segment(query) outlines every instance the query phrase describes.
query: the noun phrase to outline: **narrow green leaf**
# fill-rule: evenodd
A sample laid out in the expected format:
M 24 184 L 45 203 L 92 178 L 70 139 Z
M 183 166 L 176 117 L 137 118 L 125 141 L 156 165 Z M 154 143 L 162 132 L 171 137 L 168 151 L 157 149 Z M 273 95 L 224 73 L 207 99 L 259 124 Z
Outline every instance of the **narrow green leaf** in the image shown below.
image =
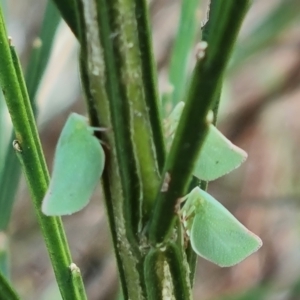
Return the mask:
M 33 106 L 35 112 L 35 96 L 42 78 L 45 70 L 47 66 L 52 48 L 53 43 L 55 34 L 59 23 L 61 19 L 59 12 L 55 6 L 52 1 L 48 1 L 48 3 L 44 15 L 44 17 L 40 32 L 39 37 L 34 40 L 28 65 L 26 72 L 26 82 L 29 98 Z
M 21 299 L 19 296 L 8 281 L 7 280 L 2 274 L 0 271 L 0 300 L 19 300 Z
M 269 14 L 258 23 L 244 39 L 240 40 L 233 54 L 233 58 L 232 63 L 230 67 L 230 71 L 234 71 L 238 67 L 242 64 L 241 63 L 251 56 L 256 54 L 265 47 L 270 46 L 275 40 L 283 31 L 285 29 L 293 23 L 298 21 L 299 15 L 299 8 L 300 10 L 299 0 L 285 0 L 275 5 L 275 7 L 268 13 Z
M 197 13 L 199 13 L 198 9 L 201 2 L 200 0 L 190 0 L 188 1 L 182 1 L 181 9 L 181 13 L 180 20 L 172 52 L 170 65 L 169 70 L 169 80 L 172 87 L 171 107 L 175 107 L 178 102 L 183 100 L 187 87 L 188 76 L 187 72 L 188 60 L 189 55 L 192 49 L 192 46 L 195 40 L 196 34 L 199 27 L 199 20 L 197 20 Z M 168 103 L 164 103 L 164 111 Z
M 171 113 L 165 121 L 164 127 L 165 131 L 165 135 L 168 143 L 168 147 L 170 145 L 173 139 L 175 130 L 176 130 L 178 124 L 184 107 L 184 102 L 180 101 L 174 108 Z

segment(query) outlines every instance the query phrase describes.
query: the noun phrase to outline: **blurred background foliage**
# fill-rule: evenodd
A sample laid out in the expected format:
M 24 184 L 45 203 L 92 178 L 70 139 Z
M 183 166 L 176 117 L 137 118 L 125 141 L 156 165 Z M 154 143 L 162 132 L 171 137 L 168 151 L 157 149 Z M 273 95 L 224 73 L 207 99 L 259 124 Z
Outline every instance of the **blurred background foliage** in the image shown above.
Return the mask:
M 259 251 L 235 267 L 222 269 L 199 258 L 194 290 L 195 299 L 234 300 L 256 300 L 260 299 L 283 300 L 295 300 L 300 298 L 300 145 L 300 24 L 299 20 L 300 2 L 296 0 L 254 0 L 243 26 L 223 87 L 219 113 L 218 126 L 230 140 L 248 152 L 249 158 L 241 168 L 209 185 L 209 191 L 226 206 L 251 230 L 262 238 L 264 245 Z M 36 103 L 37 116 L 43 147 L 50 170 L 57 138 L 70 111 L 86 114 L 82 99 L 77 62 L 78 46 L 72 34 L 53 9 L 48 7 L 46 0 L 1 0 L 0 4 L 4 8 L 9 33 L 20 55 L 31 97 Z M 3 201 L 10 197 L 16 198 L 10 222 L 2 226 L 0 232 L 0 269 L 13 279 L 15 286 L 24 299 L 60 299 L 53 273 L 34 214 L 24 179 L 12 170 L 3 172 L 6 163 L 14 153 L 10 147 L 11 127 L 4 103 L 0 97 L 0 187 L 5 181 L 5 190 L 0 188 L 0 215 L 4 212 Z M 81 269 L 90 300 L 116 299 L 118 292 L 118 279 L 103 204 L 99 200 L 101 192 L 99 187 L 91 204 L 82 211 L 70 217 L 65 217 L 64 221 L 74 260 Z M 158 66 L 160 91 L 162 95 L 169 93 L 172 88 L 168 80 L 168 69 L 171 58 L 171 51 L 179 20 L 181 2 L 177 0 L 151 0 L 150 7 L 152 20 L 154 48 Z M 207 1 L 202 1 L 196 13 L 199 28 L 195 36 L 200 37 L 200 23 L 205 20 Z M 46 37 L 40 52 L 37 37 L 42 34 Z M 192 69 L 195 52 L 191 51 L 189 64 Z M 49 21 L 43 23 L 45 10 Z M 6 265 L 8 252 L 10 265 Z

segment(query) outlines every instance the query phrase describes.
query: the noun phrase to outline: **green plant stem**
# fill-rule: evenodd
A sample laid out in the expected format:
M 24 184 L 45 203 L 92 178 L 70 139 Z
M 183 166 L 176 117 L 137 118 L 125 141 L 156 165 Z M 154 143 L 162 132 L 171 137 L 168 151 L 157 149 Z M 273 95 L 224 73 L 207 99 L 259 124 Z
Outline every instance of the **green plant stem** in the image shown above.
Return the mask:
M 31 54 L 28 69 L 27 67 L 26 82 L 27 82 L 29 98 L 34 112 L 36 112 L 35 95 L 47 64 L 55 32 L 59 22 L 60 18 L 57 10 L 51 2 L 48 2 L 39 39 L 35 41 Z M 11 147 L 12 143 L 15 138 L 14 134 L 12 131 L 9 143 L 5 150 L 6 150 L 3 167 L 0 171 L 0 209 L 1 213 L 0 224 L 0 231 L 7 229 L 9 222 L 21 173 L 21 167 L 17 157 Z M 0 250 L 0 270 L 2 270 L 4 275 L 9 275 L 9 248 L 7 244 L 6 247 Z M 16 63 L 19 73 L 19 80 L 23 80 L 20 69 Z M 23 97 L 26 96 L 26 91 L 23 91 Z M 18 57 L 14 54 L 15 60 Z M 14 48 L 10 50 L 14 52 Z
M 87 296 L 84 289 L 84 286 L 82 278 L 80 269 L 78 268 L 76 264 L 72 263 L 70 266 L 71 276 L 71 281 L 73 282 L 73 286 L 77 288 L 77 299 L 86 300 L 87 300 Z
M 58 10 L 52 2 L 53 1 L 48 1 L 44 15 L 44 17 L 40 32 L 39 37 L 34 40 L 30 57 L 28 65 L 26 70 L 26 74 L 25 78 L 29 97 L 35 112 L 35 99 L 39 84 L 43 76 L 45 70 L 47 66 L 52 48 L 53 42 L 58 25 L 61 19 L 60 15 Z
M 29 120 L 32 122 L 31 128 L 35 127 L 37 133 L 37 130 L 35 126 L 35 122 L 32 108 L 30 100 L 28 95 L 26 86 L 21 67 L 17 54 L 15 50 L 14 46 L 10 46 L 10 52 L 14 70 L 16 75 L 16 77 L 19 87 L 23 101 L 23 103 L 25 111 L 30 112 L 30 116 L 28 112 L 28 114 L 30 118 L 34 118 Z M 39 158 L 40 161 L 44 161 L 41 165 L 43 169 L 43 174 L 48 174 L 48 170 L 45 162 L 42 150 L 39 138 L 38 133 L 32 135 L 32 139 L 33 139 L 36 146 L 36 150 L 38 154 Z
M 152 86 L 156 81 L 153 72 L 146 72 L 151 62 L 141 62 L 152 54 L 149 49 L 145 50 L 149 43 L 147 19 L 145 19 L 145 3 L 141 1 L 125 0 L 116 0 L 88 1 L 84 0 L 79 2 L 78 20 L 84 23 L 80 25 L 80 42 L 82 46 L 81 53 L 81 71 L 84 89 L 89 107 L 90 117 L 93 126 L 103 126 L 112 129 L 102 135 L 101 139 L 108 145 L 106 166 L 103 176 L 103 184 L 109 221 L 115 248 L 123 293 L 125 299 L 145 299 L 146 291 L 143 268 L 143 252 L 139 247 L 139 239 L 145 220 L 150 212 L 160 180 L 160 170 L 164 161 L 163 153 L 164 149 L 157 106 L 156 86 Z M 142 32 L 141 24 L 145 25 Z
M 14 145 L 22 166 L 31 194 L 36 213 L 46 244 L 56 277 L 63 299 L 79 299 L 76 295 L 77 287 L 74 287 L 70 277 L 71 276 L 69 266 L 71 263 L 71 258 L 62 224 L 60 218 L 52 218 L 44 216 L 41 211 L 41 202 L 47 189 L 49 180 L 49 176 L 44 158 L 35 123 L 33 114 L 19 64 L 13 48 L 9 44 L 5 27 L 2 15 L 0 11 L 0 55 L 1 59 L 0 70 L 0 83 L 11 117 L 17 140 Z
M 192 299 L 191 281 L 190 279 L 189 268 L 188 263 L 183 255 L 184 254 L 176 244 L 171 242 L 167 246 L 165 253 L 166 260 L 168 263 L 170 269 L 170 273 L 172 278 L 173 287 L 174 291 L 175 299 L 180 299 L 185 300 Z
M 30 60 L 26 74 L 26 81 L 28 89 L 28 94 L 34 114 L 36 114 L 35 96 L 41 79 L 47 64 L 55 32 L 59 22 L 60 18 L 57 10 L 51 2 L 48 2 L 39 39 L 35 41 L 30 58 Z M 11 145 L 15 137 L 13 132 L 10 138 L 9 146 L 6 150 L 3 169 L 0 172 L 0 209 L 1 213 L 0 224 L 0 230 L 6 230 L 9 222 L 14 201 L 21 172 L 19 162 L 15 154 L 11 149 Z M 23 80 L 22 72 L 18 66 L 19 80 Z M 26 97 L 26 88 L 23 92 L 23 97 Z M 15 60 L 17 60 L 16 56 L 14 53 Z
M 153 136 L 153 142 L 155 149 L 158 167 L 160 172 L 162 172 L 165 161 L 166 155 L 165 145 L 164 140 L 161 122 L 161 116 L 159 106 L 159 99 L 157 87 L 157 80 L 156 65 L 154 60 L 153 49 L 151 38 L 151 27 L 149 23 L 148 2 L 145 0 L 135 0 L 135 13 L 137 25 L 139 46 L 141 57 L 142 78 L 145 94 L 145 100 L 149 114 L 149 121 L 151 125 L 151 129 Z
M 300 5 L 298 0 L 286 0 L 279 2 L 271 12 L 264 18 L 259 22 L 257 26 L 253 26 L 252 31 L 243 39 L 239 42 L 233 54 L 233 59 L 232 63 L 229 67 L 229 71 L 233 72 L 248 58 L 258 53 L 260 50 L 269 45 L 292 23 L 298 21 Z
M 61 14 L 63 18 L 66 22 L 76 37 L 78 38 L 79 34 L 78 31 L 78 27 L 76 15 L 77 15 L 76 10 L 76 1 L 78 0 L 49 0 L 54 2 Z
M 187 1 L 182 1 L 181 11 L 181 15 L 177 34 L 175 39 L 170 63 L 169 72 L 169 79 L 172 89 L 171 103 L 162 103 L 164 107 L 163 106 L 164 116 L 168 115 L 167 106 L 170 104 L 174 108 L 179 101 L 183 101 L 184 93 L 185 95 L 186 90 L 188 75 L 187 73 L 188 59 L 191 49 L 196 37 L 197 29 L 197 9 L 199 6 L 201 1 L 197 0 L 191 0 Z
M 4 232 L 0 232 L 0 274 L 1 272 L 3 276 L 7 278 L 10 278 L 9 258 L 8 244 L 8 240 L 7 236 Z
M 192 299 L 192 294 L 189 276 L 188 267 L 184 258 L 183 258 L 177 245 L 171 242 L 171 243 L 167 245 L 165 249 L 156 249 L 154 248 L 149 251 L 145 259 L 144 268 L 145 279 L 147 290 L 147 299 L 152 300 L 168 298 L 179 300 L 187 300 Z
M 222 79 L 223 73 L 225 69 L 242 21 L 249 6 L 249 0 L 241 0 L 237 3 L 235 0 L 212 0 L 209 17 L 210 21 L 211 31 L 215 33 L 207 38 L 208 46 L 204 58 L 199 59 L 195 67 L 184 110 L 177 129 L 166 164 L 165 173 L 169 173 L 170 178 L 169 189 L 165 192 L 159 192 L 150 224 L 149 235 L 150 241 L 154 244 L 160 243 L 164 241 L 168 238 L 175 219 L 174 211 L 177 201 L 186 193 L 197 158 L 208 129 L 206 118 L 208 112 L 214 105 L 215 96 Z
M 12 135 L 9 144 L 9 148 L 7 147 L 4 159 L 4 163 L 3 167 L 0 171 L 0 209 L 1 213 L 0 224 L 0 230 L 6 230 L 9 223 L 10 218 L 15 196 L 17 191 L 17 187 L 19 182 L 20 176 L 20 171 L 18 159 L 11 149 L 12 142 L 14 139 Z
M 144 275 L 147 291 L 147 299 L 150 300 L 162 299 L 163 284 L 164 278 L 163 271 L 164 259 L 162 253 L 159 249 L 151 249 L 148 253 L 145 259 L 144 264 Z
M 122 13 L 124 4 L 118 5 L 111 1 L 80 1 L 79 6 L 79 20 L 84 22 L 80 27 L 87 29 L 81 32 L 87 36 L 81 38 L 81 43 L 88 42 L 87 46 L 82 46 L 82 55 L 86 55 L 81 61 L 82 80 L 86 91 L 90 91 L 87 95 L 88 104 L 92 106 L 89 111 L 93 113 L 90 120 L 100 122 L 92 126 L 103 126 L 112 129 L 100 138 L 110 147 L 106 154 L 108 158 L 103 176 L 103 184 L 109 221 L 115 248 L 124 298 L 139 299 L 144 299 L 145 293 L 141 278 L 143 275 L 138 266 L 141 259 L 141 255 L 137 245 L 136 237 L 138 233 L 141 216 L 141 198 L 142 188 L 140 184 L 138 167 L 131 139 L 130 116 L 130 109 L 126 92 L 122 80 L 121 71 L 122 56 L 118 51 L 119 47 L 114 43 L 123 42 L 123 29 L 118 28 L 123 17 L 118 20 L 114 7 L 119 7 Z M 114 36 L 113 32 L 120 32 L 121 37 Z M 95 108 L 98 116 L 93 116 Z M 132 16 L 124 19 L 132 20 Z
M 19 295 L 18 295 L 10 284 L 7 280 L 2 274 L 0 271 L 0 300 L 19 300 L 21 299 Z
M 106 61 L 106 65 L 110 67 L 107 75 L 111 83 L 117 79 L 119 94 L 109 98 L 111 109 L 113 125 L 118 136 L 116 139 L 116 145 L 119 149 L 119 159 L 124 162 L 121 165 L 127 164 L 128 172 L 132 174 L 132 168 L 130 160 L 135 161 L 136 167 L 135 171 L 136 175 L 130 178 L 138 177 L 137 181 L 141 188 L 138 203 L 143 199 L 142 208 L 142 213 L 146 219 L 149 214 L 159 183 L 160 172 L 157 160 L 157 155 L 153 129 L 162 127 L 160 123 L 153 127 L 149 113 L 153 114 L 159 110 L 153 108 L 156 104 L 155 99 L 145 95 L 150 90 L 144 87 L 144 71 L 142 67 L 140 43 L 138 32 L 139 23 L 135 20 L 134 10 L 136 7 L 134 0 L 120 0 L 115 2 L 107 1 L 107 8 L 111 21 L 104 14 L 103 6 L 97 5 L 98 18 L 100 29 L 104 27 L 109 28 L 107 32 L 100 30 L 100 35 L 104 48 L 104 56 Z M 132 158 L 124 160 L 121 148 L 126 144 L 131 148 Z M 112 36 L 116 32 L 120 33 L 113 40 L 111 45 L 114 55 L 114 57 L 108 47 Z M 121 100 L 124 111 L 120 111 Z M 121 120 L 121 114 L 128 119 Z M 120 132 L 126 130 L 125 136 Z M 150 98 L 152 101 L 151 107 L 149 104 Z M 156 79 L 151 79 L 153 83 Z M 151 91 L 150 96 L 154 95 Z M 160 122 L 158 118 L 155 121 Z M 161 146 L 162 142 L 157 146 Z

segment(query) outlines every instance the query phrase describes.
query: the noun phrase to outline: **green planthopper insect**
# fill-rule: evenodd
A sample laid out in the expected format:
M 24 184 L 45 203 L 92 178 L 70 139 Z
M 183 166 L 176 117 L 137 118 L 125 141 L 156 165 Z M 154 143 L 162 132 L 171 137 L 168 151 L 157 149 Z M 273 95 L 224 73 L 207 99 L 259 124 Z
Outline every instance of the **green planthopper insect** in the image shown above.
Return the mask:
M 80 210 L 88 204 L 94 190 L 98 183 L 103 171 L 105 160 L 105 155 L 102 147 L 98 139 L 93 135 L 94 129 L 89 126 L 86 118 L 73 112 L 69 117 L 65 125 L 59 138 L 55 152 L 53 170 L 52 175 L 48 189 L 44 197 L 42 205 L 42 210 L 45 215 L 54 216 L 67 215 L 72 214 Z
M 246 152 L 229 141 L 214 125 L 210 124 L 208 132 L 199 156 L 193 173 L 196 178 L 207 181 L 211 181 L 216 179 L 229 173 L 241 165 L 245 161 L 248 156 Z
M 222 267 L 230 267 L 240 262 L 256 251 L 262 246 L 262 242 L 260 238 L 250 231 L 243 225 L 220 203 L 209 194 L 196 186 L 188 195 L 184 197 L 185 203 L 180 212 L 184 227 L 190 239 L 191 245 L 194 251 L 200 256 Z
M 247 159 L 247 153 L 243 150 L 232 143 L 210 122 L 212 118 L 208 118 L 208 133 L 206 137 L 197 160 L 193 173 L 193 175 L 199 179 L 206 181 L 212 181 L 229 173 L 241 165 Z M 166 122 L 165 130 L 166 130 L 168 144 L 170 144 L 184 108 L 184 102 L 179 102 L 171 113 Z

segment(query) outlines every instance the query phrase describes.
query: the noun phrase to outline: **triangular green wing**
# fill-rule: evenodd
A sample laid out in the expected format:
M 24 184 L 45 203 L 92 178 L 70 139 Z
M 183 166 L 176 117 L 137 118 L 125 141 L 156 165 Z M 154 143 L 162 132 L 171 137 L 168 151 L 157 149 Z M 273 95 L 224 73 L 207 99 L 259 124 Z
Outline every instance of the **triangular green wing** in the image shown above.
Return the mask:
M 52 175 L 48 189 L 42 203 L 42 210 L 44 214 L 54 216 L 71 214 L 80 210 L 87 205 L 95 188 L 99 182 L 103 171 L 105 159 L 105 155 L 101 145 L 97 138 L 93 136 L 93 129 L 88 126 L 86 118 L 77 114 L 73 113 L 68 119 L 59 138 L 55 153 L 53 170 Z
M 262 246 L 262 242 L 260 238 L 251 232 L 234 217 L 226 208 L 210 195 L 204 191 L 196 187 L 198 195 L 195 214 L 190 235 L 191 245 L 195 252 L 200 256 L 222 267 L 227 267 L 232 266 L 240 262 L 256 251 Z

